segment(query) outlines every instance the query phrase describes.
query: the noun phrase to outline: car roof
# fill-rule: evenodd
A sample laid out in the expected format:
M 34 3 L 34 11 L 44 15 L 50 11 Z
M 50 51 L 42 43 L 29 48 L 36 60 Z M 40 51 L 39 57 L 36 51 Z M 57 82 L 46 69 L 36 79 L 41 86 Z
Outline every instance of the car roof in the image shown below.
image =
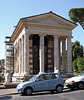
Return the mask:
M 50 72 L 52 73 L 39 73 L 39 75 L 44 74 L 60 74 L 58 73 Z

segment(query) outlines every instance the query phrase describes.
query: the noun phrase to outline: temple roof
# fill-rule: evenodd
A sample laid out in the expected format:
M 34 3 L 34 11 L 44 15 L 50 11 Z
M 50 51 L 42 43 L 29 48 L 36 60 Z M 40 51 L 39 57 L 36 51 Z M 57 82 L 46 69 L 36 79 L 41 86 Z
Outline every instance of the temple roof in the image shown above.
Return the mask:
M 49 28 L 53 27 L 54 29 L 58 28 L 59 29 L 64 29 L 62 28 L 72 30 L 73 29 L 78 25 L 74 23 L 56 14 L 51 11 L 50 12 L 41 14 L 28 17 L 21 18 L 18 23 L 17 26 L 16 26 L 14 31 L 12 35 L 10 40 L 13 41 L 13 38 L 15 35 L 18 36 L 17 34 L 19 33 L 20 35 L 20 33 L 24 27 L 25 27 L 25 28 L 30 26 L 33 25 L 33 27 L 38 26 L 36 27 L 41 27 L 39 26 L 44 27 L 42 26 L 47 27 L 48 25 L 48 29 Z

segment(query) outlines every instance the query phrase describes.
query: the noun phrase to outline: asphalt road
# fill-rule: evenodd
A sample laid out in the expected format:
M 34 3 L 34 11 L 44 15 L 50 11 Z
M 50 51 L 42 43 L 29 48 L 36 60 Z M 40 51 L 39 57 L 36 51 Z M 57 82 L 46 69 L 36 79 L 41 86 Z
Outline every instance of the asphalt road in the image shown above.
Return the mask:
M 64 93 L 56 93 L 52 94 L 48 91 L 43 92 L 33 93 L 33 95 L 31 96 L 23 96 L 17 93 L 16 94 L 16 89 L 0 89 L 0 100 L 84 100 L 84 89 L 82 90 L 75 90 L 71 91 L 70 89 L 66 89 L 62 92 Z

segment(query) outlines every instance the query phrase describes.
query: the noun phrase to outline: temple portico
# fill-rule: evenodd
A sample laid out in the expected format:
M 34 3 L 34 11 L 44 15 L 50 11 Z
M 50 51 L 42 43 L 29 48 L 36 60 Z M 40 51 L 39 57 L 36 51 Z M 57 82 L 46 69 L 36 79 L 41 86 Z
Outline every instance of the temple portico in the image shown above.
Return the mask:
M 72 58 L 71 47 L 72 29 L 74 29 L 76 26 L 77 25 L 57 15 L 52 12 L 51 12 L 31 17 L 23 18 L 18 22 L 17 26 L 14 31 L 11 37 L 10 41 L 13 42 L 14 46 L 14 72 L 12 80 L 16 82 L 21 78 L 21 81 L 24 81 L 24 77 L 32 76 L 39 73 L 48 72 L 58 72 L 62 74 L 63 75 L 72 75 Z M 66 51 L 67 49 L 67 53 L 66 55 Z M 66 59 L 67 57 L 67 61 Z
M 48 35 L 43 33 L 44 34 L 40 33 L 38 34 L 33 34 L 35 33 L 30 34 L 30 32 L 27 32 L 14 44 L 16 48 L 14 50 L 14 56 L 15 54 L 14 61 L 15 66 L 14 69 L 14 75 L 12 76 L 23 77 L 26 75 L 34 75 L 39 73 L 48 72 L 60 72 L 60 73 L 65 75 L 68 74 L 72 74 L 72 58 L 71 56 L 73 55 L 69 54 L 69 56 L 67 53 L 67 63 L 66 60 L 66 49 L 68 54 L 68 51 L 70 54 L 71 46 L 68 46 L 70 44 L 71 40 L 71 35 L 70 37 L 68 36 L 49 35 L 48 33 Z M 35 52 L 33 48 L 31 48 L 35 45 L 33 45 L 33 41 L 35 36 L 39 38 L 39 43 L 38 47 L 37 47 L 33 47 L 36 48 L 36 52 L 38 52 L 38 58 L 37 56 L 35 60 L 34 58 L 35 58 L 34 51 Z M 47 45 L 47 53 L 45 57 L 46 50 L 45 52 L 45 50 L 46 46 L 45 48 L 46 43 L 45 45 L 46 37 L 48 40 Z M 47 62 L 47 67 L 46 69 L 46 65 L 45 58 Z M 34 64 L 36 65 L 35 67 L 39 67 L 34 69 Z M 66 48 L 66 39 L 67 41 L 67 49 Z M 59 42 L 59 41 L 62 42 L 62 46 Z M 51 37 L 52 37 L 51 41 L 49 39 Z M 60 58 L 62 59 L 60 63 Z M 63 48 L 61 49 L 58 48 Z M 50 41 L 51 43 L 49 43 Z M 38 51 L 37 49 L 38 48 Z

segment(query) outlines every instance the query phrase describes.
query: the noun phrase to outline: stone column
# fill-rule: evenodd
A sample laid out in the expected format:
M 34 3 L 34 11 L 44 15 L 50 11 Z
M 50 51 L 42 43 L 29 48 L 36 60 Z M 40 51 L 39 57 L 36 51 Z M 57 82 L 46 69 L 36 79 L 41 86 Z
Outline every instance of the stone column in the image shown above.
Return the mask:
M 59 36 L 54 35 L 54 72 L 59 72 L 59 49 L 58 42 L 58 38 Z
M 21 38 L 19 41 L 19 74 L 21 74 Z
M 20 52 L 21 54 L 20 53 L 21 57 L 20 55 L 21 59 L 20 57 L 21 61 L 20 73 L 22 76 L 22 66 L 23 68 L 22 63 L 22 37 L 21 39 L 21 44 L 20 42 L 21 47 L 20 51 L 21 50 Z
M 16 72 L 16 67 L 15 69 L 16 63 L 16 43 L 14 46 L 14 75 Z
M 72 74 L 72 55 L 71 42 L 71 38 L 73 37 L 69 36 L 67 38 L 67 71 L 68 73 L 66 74 Z
M 16 72 L 16 67 L 15 69 L 16 65 L 16 60 L 17 62 L 16 53 L 16 43 L 14 46 L 14 75 Z
M 25 32 L 24 37 L 24 75 L 28 75 L 29 73 L 29 36 L 28 32 Z
M 61 44 L 60 46 L 61 41 L 60 38 L 58 42 L 59 50 L 59 71 L 61 71 Z
M 19 73 L 19 41 L 17 44 L 17 58 L 15 59 L 17 59 L 16 63 L 17 61 L 16 67 L 15 71 L 16 69 L 16 73 Z
M 63 39 L 62 42 L 62 74 L 65 74 L 66 70 L 66 39 Z
M 40 38 L 40 73 L 43 73 L 44 71 L 44 34 L 39 34 Z
M 22 44 L 21 42 L 22 46 L 21 45 L 22 49 L 21 52 L 22 50 L 22 63 L 21 70 L 22 68 L 21 72 L 22 70 L 21 74 L 24 75 L 24 36 L 22 36 L 22 42 L 21 40 Z

